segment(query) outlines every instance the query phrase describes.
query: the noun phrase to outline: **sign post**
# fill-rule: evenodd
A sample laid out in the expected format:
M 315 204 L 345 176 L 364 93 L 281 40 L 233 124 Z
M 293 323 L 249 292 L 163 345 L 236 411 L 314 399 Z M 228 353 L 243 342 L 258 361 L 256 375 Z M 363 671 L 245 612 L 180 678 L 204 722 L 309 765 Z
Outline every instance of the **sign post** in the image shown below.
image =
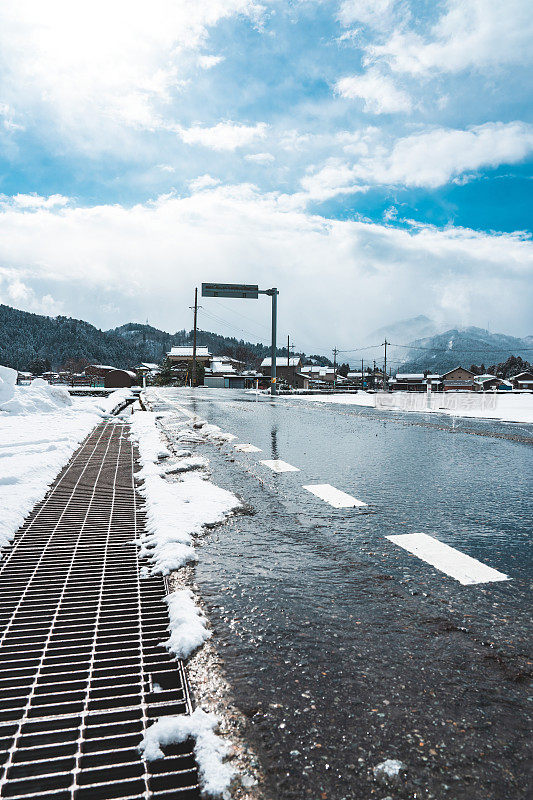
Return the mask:
M 209 297 L 232 298 L 257 299 L 259 294 L 263 294 L 271 296 L 272 300 L 272 328 L 271 351 L 271 395 L 277 395 L 276 374 L 276 352 L 277 348 L 276 344 L 277 334 L 277 297 L 279 293 L 276 287 L 266 290 L 259 290 L 258 285 L 234 284 L 202 283 L 202 297 Z

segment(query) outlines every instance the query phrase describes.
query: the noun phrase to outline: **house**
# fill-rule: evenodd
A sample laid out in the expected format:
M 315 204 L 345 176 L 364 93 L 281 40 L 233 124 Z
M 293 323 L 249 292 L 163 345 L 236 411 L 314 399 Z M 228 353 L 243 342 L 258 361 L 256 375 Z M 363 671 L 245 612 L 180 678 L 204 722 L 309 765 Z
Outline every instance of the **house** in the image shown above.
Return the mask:
M 490 374 L 486 374 L 484 375 L 476 376 L 474 383 L 476 391 L 484 391 L 493 390 L 499 388 L 503 383 L 502 379 Z
M 529 371 L 524 371 L 510 378 L 512 385 L 514 389 L 529 390 L 533 390 L 533 372 Z
M 394 382 L 390 381 L 391 388 L 395 391 L 423 392 L 427 391 L 427 386 L 426 379 L 423 373 L 397 373 Z
M 362 373 L 360 372 L 348 372 L 347 377 L 347 381 L 355 387 L 364 389 L 373 388 L 376 380 L 377 376 L 371 373 L 366 372 Z
M 284 381 L 290 386 L 301 388 L 305 388 L 304 384 L 306 376 L 303 372 L 301 357 L 292 357 L 288 358 L 283 356 L 276 357 L 276 371 L 277 381 Z M 270 377 L 271 371 L 271 357 L 263 358 L 260 367 L 260 371 L 264 377 Z
M 346 378 L 338 373 L 338 370 L 335 377 L 335 371 L 333 367 L 317 365 L 306 365 L 301 368 L 301 374 L 307 378 L 310 386 L 314 387 L 325 386 L 323 385 L 331 386 L 335 383 L 338 385 L 346 382 Z
M 476 389 L 475 382 L 476 375 L 471 371 L 459 366 L 442 375 L 443 386 L 443 390 L 446 391 L 454 390 L 473 391 Z
M 167 357 L 172 366 L 178 365 L 191 366 L 193 359 L 193 346 L 173 346 L 167 354 Z M 206 368 L 213 357 L 209 350 L 207 346 L 198 346 L 196 349 L 196 360 L 197 364 L 201 364 Z

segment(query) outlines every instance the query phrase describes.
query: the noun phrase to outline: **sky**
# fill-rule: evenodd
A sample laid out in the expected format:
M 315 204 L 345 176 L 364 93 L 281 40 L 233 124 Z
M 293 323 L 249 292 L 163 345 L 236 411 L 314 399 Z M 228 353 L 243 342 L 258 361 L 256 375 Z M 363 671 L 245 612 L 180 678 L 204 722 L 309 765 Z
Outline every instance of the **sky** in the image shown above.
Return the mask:
M 74 315 L 106 329 L 134 320 L 172 331 L 191 327 L 194 288 L 206 281 L 250 283 L 279 288 L 279 343 L 289 334 L 297 349 L 328 354 L 332 347 L 356 347 L 372 330 L 421 314 L 449 326 L 476 325 L 519 336 L 533 335 L 531 208 L 533 136 L 531 105 L 533 16 L 527 0 L 448 0 L 113 0 L 46 0 L 3 0 L 0 6 L 0 302 L 37 313 Z M 198 326 L 253 341 L 269 340 L 269 300 L 202 300 Z

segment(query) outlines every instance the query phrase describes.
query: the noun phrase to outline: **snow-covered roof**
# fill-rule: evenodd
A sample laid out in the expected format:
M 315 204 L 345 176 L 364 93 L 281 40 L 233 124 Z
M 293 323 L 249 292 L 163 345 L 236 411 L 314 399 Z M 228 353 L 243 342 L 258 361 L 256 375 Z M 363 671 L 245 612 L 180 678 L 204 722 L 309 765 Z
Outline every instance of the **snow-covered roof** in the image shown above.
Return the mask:
M 235 373 L 236 371 L 230 360 L 218 359 L 211 359 L 209 370 L 214 374 L 229 373 Z
M 424 380 L 424 373 L 396 373 L 396 380 Z
M 85 367 L 85 369 L 86 369 L 90 367 L 94 368 L 110 370 L 116 369 L 116 367 L 108 365 L 96 364 L 90 364 Z
M 319 365 L 306 365 L 301 368 L 302 373 L 311 374 L 315 374 L 324 375 L 329 372 L 333 373 L 333 368 Z
M 512 377 L 511 376 L 511 380 L 515 380 L 515 379 L 524 377 L 528 376 L 529 377 L 533 375 L 533 373 L 530 371 L 524 371 Z
M 185 358 L 193 356 L 193 346 L 173 346 L 167 355 L 175 357 L 181 357 Z M 196 349 L 196 357 L 199 358 L 212 357 L 207 346 L 198 346 Z
M 428 374 L 427 377 L 429 379 L 436 380 L 440 380 L 442 376 L 439 374 Z
M 287 363 L 288 361 L 287 357 L 281 356 L 276 356 L 276 365 L 281 367 L 285 366 L 296 367 L 301 363 L 300 357 L 290 357 L 288 365 Z M 264 358 L 261 364 L 261 367 L 267 367 L 271 366 L 271 359 L 272 358 L 268 357 Z
M 159 365 L 155 363 L 146 362 L 142 362 L 140 367 L 143 367 L 147 369 L 160 369 Z

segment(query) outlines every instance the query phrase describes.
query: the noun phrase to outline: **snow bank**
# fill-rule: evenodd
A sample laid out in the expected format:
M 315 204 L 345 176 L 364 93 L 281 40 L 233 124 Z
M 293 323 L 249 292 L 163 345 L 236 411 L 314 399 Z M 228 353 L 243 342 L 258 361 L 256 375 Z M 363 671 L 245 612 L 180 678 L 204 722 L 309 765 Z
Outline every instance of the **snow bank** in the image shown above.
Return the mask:
M 5 413 L 21 415 L 52 412 L 68 406 L 72 406 L 73 401 L 65 387 L 50 385 L 41 378 L 34 379 L 28 386 L 15 386 L 17 371 L 4 367 L 0 367 L 0 411 Z
M 225 757 L 229 754 L 230 746 L 214 732 L 218 725 L 218 718 L 213 714 L 207 714 L 198 707 L 191 715 L 166 716 L 158 719 L 146 732 L 139 748 L 145 759 L 149 761 L 164 757 L 162 747 L 175 743 L 181 743 L 192 737 L 195 741 L 194 750 L 199 770 L 200 783 L 204 792 L 212 796 L 219 796 L 227 790 L 235 774 L 235 769 L 229 764 L 224 762 Z
M 212 635 L 206 626 L 205 616 L 200 608 L 196 605 L 192 591 L 188 589 L 173 591 L 165 598 L 168 606 L 170 624 L 168 629 L 171 637 L 162 644 L 177 657 L 185 660 Z
M 515 393 L 503 391 L 498 393 L 468 392 L 420 393 L 413 392 L 373 393 L 359 391 L 353 394 L 308 395 L 298 397 L 298 399 L 313 402 L 331 403 L 372 407 L 381 410 L 426 413 L 439 413 L 455 416 L 490 419 L 502 421 L 524 423 L 533 423 L 533 393 Z
M 95 409 L 103 416 L 110 416 L 128 400 L 134 397 L 130 389 L 123 389 L 118 389 L 106 397 L 99 397 L 95 398 L 94 403 Z
M 143 535 L 141 557 L 149 557 L 152 573 L 166 574 L 197 558 L 193 546 L 193 536 L 200 534 L 204 526 L 222 522 L 229 513 L 240 505 L 238 499 L 231 493 L 212 484 L 203 468 L 209 463 L 204 459 L 202 463 L 192 460 L 195 470 L 191 470 L 191 455 L 176 456 L 167 464 L 171 452 L 161 443 L 154 414 L 147 412 L 138 412 L 132 417 L 131 428 L 132 437 L 138 444 L 142 468 L 135 476 L 140 482 L 139 491 L 145 499 L 145 509 L 147 517 L 147 533 Z M 165 479 L 165 475 L 173 472 L 180 473 L 180 464 L 184 466 L 178 480 Z M 166 460 L 163 465 L 157 463 L 162 459 Z

